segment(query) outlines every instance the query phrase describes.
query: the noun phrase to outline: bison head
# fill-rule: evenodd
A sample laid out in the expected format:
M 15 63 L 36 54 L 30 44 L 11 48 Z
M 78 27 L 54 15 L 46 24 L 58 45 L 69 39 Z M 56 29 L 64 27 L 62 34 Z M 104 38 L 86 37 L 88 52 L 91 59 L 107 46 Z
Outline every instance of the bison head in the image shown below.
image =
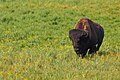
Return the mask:
M 73 46 L 74 49 L 77 54 L 78 55 L 82 54 L 86 54 L 87 50 L 88 38 L 88 33 L 86 31 L 77 29 L 73 29 L 69 31 L 69 37 L 72 42 Z

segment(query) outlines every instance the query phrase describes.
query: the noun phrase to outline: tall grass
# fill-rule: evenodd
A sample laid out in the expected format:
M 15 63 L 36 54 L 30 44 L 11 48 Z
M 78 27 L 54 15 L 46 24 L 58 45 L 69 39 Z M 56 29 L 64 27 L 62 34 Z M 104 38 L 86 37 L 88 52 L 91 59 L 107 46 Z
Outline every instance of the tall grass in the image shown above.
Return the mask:
M 119 41 L 120 35 L 120 14 L 119 7 L 120 9 L 119 0 L 90 0 L 92 1 L 86 0 L 32 0 L 0 0 L 0 79 L 3 80 L 40 80 L 119 80 L 120 78 L 120 39 Z M 82 17 L 86 17 L 102 25 L 105 31 L 105 35 L 103 43 L 99 51 L 91 58 L 88 54 L 84 59 L 79 58 L 75 53 L 72 47 L 72 45 L 68 37 L 68 31 L 73 28 L 74 24 Z

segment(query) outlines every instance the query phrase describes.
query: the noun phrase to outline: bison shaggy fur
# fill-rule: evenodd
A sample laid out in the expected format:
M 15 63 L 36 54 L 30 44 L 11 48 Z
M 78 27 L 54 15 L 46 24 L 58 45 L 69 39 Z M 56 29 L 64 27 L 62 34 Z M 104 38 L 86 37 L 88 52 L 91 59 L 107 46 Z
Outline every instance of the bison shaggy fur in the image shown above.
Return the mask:
M 87 18 L 84 18 L 80 19 L 75 25 L 73 30 L 72 28 L 69 32 L 69 37 L 72 42 L 73 46 L 73 47 L 75 51 L 78 56 L 82 56 L 83 59 L 88 51 L 88 54 L 95 53 L 97 52 L 95 51 L 98 51 L 102 43 L 104 35 L 104 31 L 102 27 L 100 27 L 102 26 L 98 24 Z

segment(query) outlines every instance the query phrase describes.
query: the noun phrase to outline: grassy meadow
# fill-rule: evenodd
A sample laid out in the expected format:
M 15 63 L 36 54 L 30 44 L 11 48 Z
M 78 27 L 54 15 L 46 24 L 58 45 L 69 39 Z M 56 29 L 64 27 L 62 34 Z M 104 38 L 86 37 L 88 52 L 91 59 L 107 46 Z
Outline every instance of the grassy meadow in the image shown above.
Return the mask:
M 120 0 L 0 0 L 0 80 L 120 80 Z M 69 30 L 73 28 L 78 19 L 82 18 L 86 17 L 103 26 L 105 33 L 104 41 L 99 51 L 92 58 L 88 55 L 83 59 L 79 58 L 74 51 L 72 45 L 71 41 L 69 39 L 68 34 Z

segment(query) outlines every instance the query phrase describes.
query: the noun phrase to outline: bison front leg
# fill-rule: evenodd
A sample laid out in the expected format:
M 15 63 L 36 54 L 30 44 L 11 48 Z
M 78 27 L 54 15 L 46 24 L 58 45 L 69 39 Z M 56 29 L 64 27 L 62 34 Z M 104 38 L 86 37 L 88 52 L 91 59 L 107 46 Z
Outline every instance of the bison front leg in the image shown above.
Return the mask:
M 84 58 L 86 54 L 87 53 L 77 53 L 78 56 Z
M 89 49 L 85 49 L 83 53 L 81 54 L 82 58 L 82 60 L 85 56 L 88 50 Z
M 96 49 L 97 49 L 95 45 L 91 47 L 90 48 L 90 49 L 88 53 L 88 54 L 92 54 L 96 53 Z
M 81 57 L 82 55 L 82 60 L 84 58 L 86 54 L 82 54 Z
M 80 57 L 80 53 L 77 53 L 77 56 Z

